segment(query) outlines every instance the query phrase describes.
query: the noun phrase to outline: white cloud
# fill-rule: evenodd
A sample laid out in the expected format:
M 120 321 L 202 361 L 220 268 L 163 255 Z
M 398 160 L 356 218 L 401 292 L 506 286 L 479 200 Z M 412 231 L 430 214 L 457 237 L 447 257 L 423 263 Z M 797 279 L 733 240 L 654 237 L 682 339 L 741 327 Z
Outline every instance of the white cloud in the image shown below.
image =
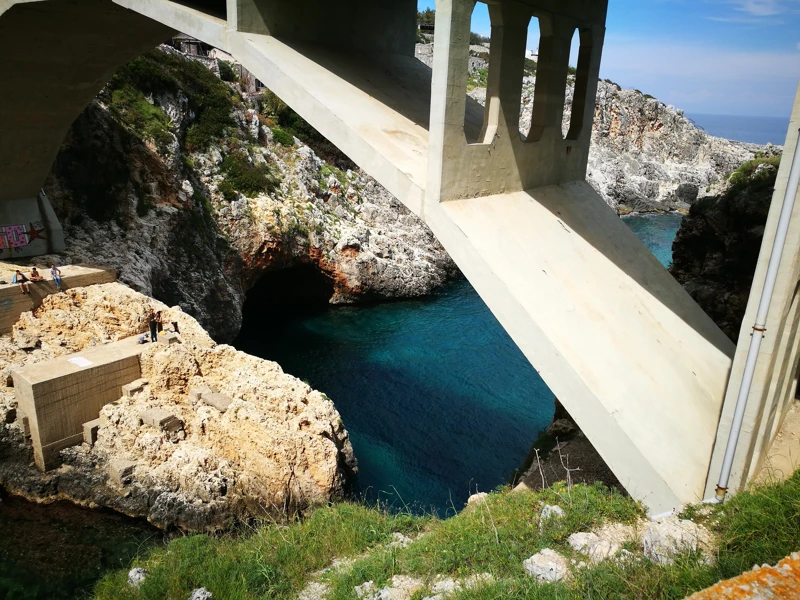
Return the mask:
M 757 17 L 770 16 L 776 15 L 782 12 L 781 3 L 777 0 L 735 0 L 734 4 L 737 10 L 744 12 Z
M 736 11 L 742 12 L 753 17 L 769 17 L 788 13 L 796 10 L 800 4 L 800 0 L 727 0 L 727 3 L 733 6 Z

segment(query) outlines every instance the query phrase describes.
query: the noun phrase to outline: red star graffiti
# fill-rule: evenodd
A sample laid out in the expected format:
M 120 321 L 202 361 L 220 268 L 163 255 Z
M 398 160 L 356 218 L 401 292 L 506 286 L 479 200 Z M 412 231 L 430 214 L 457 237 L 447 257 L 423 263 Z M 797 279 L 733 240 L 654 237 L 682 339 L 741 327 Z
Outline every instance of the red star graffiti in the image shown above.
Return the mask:
M 46 240 L 46 238 L 41 234 L 46 230 L 42 229 L 38 229 L 38 230 L 34 227 L 33 223 L 29 223 L 29 230 L 26 232 L 28 237 L 28 244 L 32 243 L 34 240 L 39 239 Z

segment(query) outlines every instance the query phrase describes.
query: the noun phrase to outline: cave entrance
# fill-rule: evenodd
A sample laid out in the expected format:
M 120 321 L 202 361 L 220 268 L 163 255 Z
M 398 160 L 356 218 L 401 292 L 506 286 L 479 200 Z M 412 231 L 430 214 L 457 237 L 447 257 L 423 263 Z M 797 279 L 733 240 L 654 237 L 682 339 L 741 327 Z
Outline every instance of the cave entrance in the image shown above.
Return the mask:
M 305 314 L 326 310 L 334 291 L 334 286 L 329 277 L 322 273 L 314 265 L 306 264 L 265 273 L 247 293 L 243 309 L 243 328 L 259 326 L 268 322 L 273 323 L 278 319 L 283 319 L 287 316 Z

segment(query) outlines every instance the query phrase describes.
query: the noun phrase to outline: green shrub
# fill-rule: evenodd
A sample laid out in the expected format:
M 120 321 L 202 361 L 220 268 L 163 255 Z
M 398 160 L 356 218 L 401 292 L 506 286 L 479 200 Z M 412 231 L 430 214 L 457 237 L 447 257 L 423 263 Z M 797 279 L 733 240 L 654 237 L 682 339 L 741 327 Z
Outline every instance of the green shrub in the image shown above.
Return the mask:
M 159 107 L 148 102 L 144 94 L 138 89 L 128 82 L 118 82 L 118 87 L 112 88 L 109 109 L 141 139 L 153 141 L 162 152 L 172 140 L 170 133 L 172 129 L 171 121 Z
M 470 91 L 474 90 L 476 88 L 486 87 L 488 80 L 488 67 L 476 69 L 469 77 L 467 83 L 467 90 Z
M 236 100 L 231 96 L 231 89 L 201 63 L 185 59 L 181 56 L 159 50 L 153 50 L 128 63 L 117 72 L 108 85 L 112 98 L 112 105 L 116 102 L 120 110 L 125 110 L 130 104 L 134 104 L 138 127 L 144 127 L 150 136 L 160 135 L 159 131 L 168 120 L 165 116 L 159 117 L 151 109 L 160 110 L 150 105 L 150 111 L 141 103 L 149 104 L 144 97 L 149 94 L 184 94 L 188 100 L 189 108 L 195 115 L 194 121 L 187 129 L 184 141 L 185 148 L 190 151 L 202 151 L 226 135 L 226 130 L 236 125 L 231 114 Z
M 470 32 L 470 45 L 479 45 L 486 42 L 490 42 L 490 37 L 485 37 L 475 32 Z
M 538 63 L 532 59 L 526 58 L 524 60 L 524 73 L 530 76 L 534 76 L 536 75 Z
M 294 145 L 294 139 L 292 135 L 281 129 L 277 127 L 273 127 L 271 130 L 273 134 L 273 140 L 277 143 L 281 145 L 289 147 Z
M 275 190 L 279 184 L 278 180 L 268 165 L 255 165 L 251 164 L 247 155 L 241 151 L 234 151 L 226 156 L 222 162 L 221 169 L 225 176 L 218 189 L 228 201 L 235 198 L 235 191 L 249 197 L 252 197 L 262 193 L 269 193 Z
M 220 77 L 223 81 L 230 82 L 235 82 L 237 78 L 231 63 L 227 61 L 222 61 L 218 61 Z

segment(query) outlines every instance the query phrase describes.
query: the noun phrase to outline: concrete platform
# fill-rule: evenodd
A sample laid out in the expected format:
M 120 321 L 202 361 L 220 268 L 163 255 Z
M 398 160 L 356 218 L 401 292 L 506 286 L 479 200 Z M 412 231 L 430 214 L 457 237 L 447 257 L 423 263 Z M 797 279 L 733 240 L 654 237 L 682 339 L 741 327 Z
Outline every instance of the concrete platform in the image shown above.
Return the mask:
M 138 344 L 138 335 L 120 341 L 91 348 L 78 353 L 14 370 L 12 374 L 19 410 L 28 418 L 36 465 L 42 470 L 48 470 L 58 465 L 58 452 L 67 447 L 79 444 L 84 441 L 84 424 L 96 419 L 103 406 L 120 398 L 123 386 L 140 378 L 141 374 L 139 356 L 148 344 Z
M 6 334 L 11 332 L 13 326 L 23 312 L 32 310 L 40 305 L 45 297 L 58 291 L 50 276 L 49 268 L 41 267 L 39 271 L 46 281 L 30 283 L 31 294 L 22 294 L 18 285 L 9 283 L 0 284 L 0 334 Z M 70 266 L 59 267 L 62 273 L 62 289 L 67 289 L 97 284 L 116 282 L 116 270 L 108 268 L 74 265 Z M 31 267 L 20 267 L 11 263 L 2 262 L 0 266 L 0 280 L 10 282 L 17 268 L 29 277 Z

